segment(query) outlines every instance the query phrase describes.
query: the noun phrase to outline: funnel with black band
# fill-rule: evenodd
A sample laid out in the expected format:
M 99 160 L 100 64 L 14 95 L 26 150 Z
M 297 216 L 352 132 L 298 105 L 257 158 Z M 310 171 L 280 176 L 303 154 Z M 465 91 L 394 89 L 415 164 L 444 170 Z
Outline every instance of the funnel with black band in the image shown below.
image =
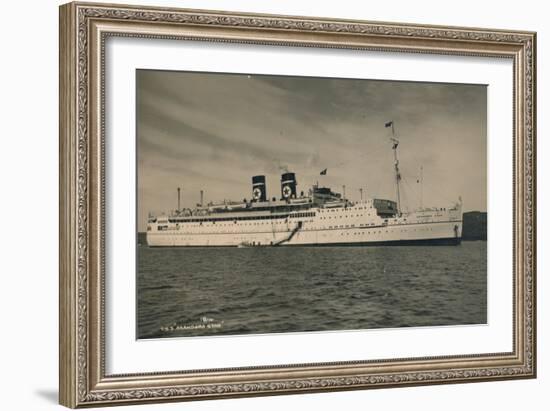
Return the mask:
M 258 202 L 262 202 L 266 201 L 267 197 L 266 188 L 265 176 L 261 175 L 252 177 L 252 201 Z
M 287 172 L 282 174 L 281 179 L 281 195 L 283 200 L 287 200 L 292 198 L 296 198 L 297 190 L 297 185 L 295 173 Z

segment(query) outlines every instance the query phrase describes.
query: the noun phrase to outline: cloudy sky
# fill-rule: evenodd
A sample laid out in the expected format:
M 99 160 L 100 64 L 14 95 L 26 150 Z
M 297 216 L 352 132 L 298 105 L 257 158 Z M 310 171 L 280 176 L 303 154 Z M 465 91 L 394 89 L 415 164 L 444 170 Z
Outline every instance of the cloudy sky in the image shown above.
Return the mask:
M 177 207 L 177 186 L 182 188 L 182 207 L 192 207 L 199 201 L 201 188 L 205 193 L 205 201 L 240 200 L 251 197 L 251 176 L 265 173 L 269 197 L 280 195 L 280 174 L 286 170 L 297 172 L 298 191 L 306 192 L 317 181 L 340 192 L 345 184 L 347 198 L 359 199 L 359 188 L 363 188 L 364 196 L 395 199 L 392 151 L 390 142 L 391 130 L 383 125 L 392 119 L 400 141 L 399 154 L 403 178 L 402 191 L 403 208 L 416 208 L 422 199 L 424 205 L 447 206 L 462 196 L 465 211 L 476 210 L 485 211 L 487 202 L 486 87 L 482 85 L 466 85 L 300 77 L 137 70 L 138 211 L 138 230 L 144 231 L 148 212 L 169 212 Z M 418 184 L 421 166 L 424 184 Z M 318 174 L 325 168 L 329 169 L 325 177 Z

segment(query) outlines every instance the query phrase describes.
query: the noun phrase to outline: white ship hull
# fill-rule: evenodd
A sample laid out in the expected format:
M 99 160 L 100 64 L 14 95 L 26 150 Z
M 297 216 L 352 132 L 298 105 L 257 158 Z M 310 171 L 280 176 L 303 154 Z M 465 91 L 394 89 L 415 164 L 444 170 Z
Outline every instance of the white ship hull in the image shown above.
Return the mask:
M 403 214 L 399 217 L 383 218 L 377 215 L 374 208 L 367 203 L 359 203 L 350 207 L 333 209 L 313 209 L 305 213 L 291 213 L 285 217 L 264 216 L 258 219 L 234 220 L 189 222 L 179 223 L 162 220 L 151 226 L 147 234 L 147 244 L 152 247 L 188 247 L 257 246 L 317 246 L 340 245 L 398 245 L 421 244 L 459 244 L 462 236 L 462 215 L 460 207 L 448 209 L 426 210 Z
M 448 208 L 424 208 L 411 212 L 402 212 L 400 198 L 400 183 L 402 179 L 397 152 L 399 141 L 395 136 L 393 120 L 384 124 L 386 128 L 391 127 L 392 135 L 390 139 L 394 156 L 394 167 L 396 187 L 396 201 L 377 199 L 356 202 L 348 200 L 344 194 L 334 192 L 328 187 L 313 186 L 307 195 L 298 192 L 296 174 L 287 170 L 281 175 L 281 198 L 268 200 L 265 175 L 252 176 L 252 199 L 235 202 L 211 203 L 204 205 L 201 190 L 201 201 L 195 209 L 180 209 L 178 188 L 178 209 L 169 216 L 149 217 L 147 229 L 147 242 L 149 246 L 156 247 L 287 246 L 369 245 L 427 244 L 459 244 L 462 236 L 462 200 Z M 319 174 L 326 174 L 327 168 Z

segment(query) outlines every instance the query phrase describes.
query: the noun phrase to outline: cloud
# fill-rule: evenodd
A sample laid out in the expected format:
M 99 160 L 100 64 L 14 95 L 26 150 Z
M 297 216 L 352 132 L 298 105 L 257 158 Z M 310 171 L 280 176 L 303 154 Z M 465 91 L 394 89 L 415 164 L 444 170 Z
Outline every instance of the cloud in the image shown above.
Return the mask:
M 286 170 L 296 172 L 301 191 L 319 180 L 319 171 L 328 167 L 328 174 L 319 182 L 339 189 L 345 183 L 351 197 L 361 188 L 370 196 L 393 198 L 396 194 L 393 182 L 393 163 L 389 130 L 383 127 L 385 122 L 393 119 L 400 142 L 400 163 L 404 177 L 410 179 L 407 197 L 418 202 L 417 176 L 421 165 L 424 169 L 424 203 L 441 204 L 462 195 L 466 209 L 486 209 L 486 113 L 487 99 L 485 86 L 341 79 L 200 73 L 138 70 L 137 128 L 138 156 L 138 208 L 139 230 L 143 229 L 147 211 L 169 210 L 173 204 L 174 190 L 179 184 L 186 187 L 184 202 L 189 206 L 195 204 L 198 190 L 205 189 L 211 200 L 250 197 L 250 176 L 265 173 L 270 196 L 279 191 L 280 174 Z

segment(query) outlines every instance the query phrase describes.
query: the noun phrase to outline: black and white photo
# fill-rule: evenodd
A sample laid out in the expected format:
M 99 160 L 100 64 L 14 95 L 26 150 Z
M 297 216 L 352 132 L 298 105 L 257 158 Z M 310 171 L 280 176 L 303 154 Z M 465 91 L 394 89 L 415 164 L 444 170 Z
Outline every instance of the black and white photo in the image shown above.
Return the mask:
M 137 338 L 180 337 L 483 324 L 487 323 L 487 90 L 485 85 L 265 75 L 136 70 L 137 153 Z

